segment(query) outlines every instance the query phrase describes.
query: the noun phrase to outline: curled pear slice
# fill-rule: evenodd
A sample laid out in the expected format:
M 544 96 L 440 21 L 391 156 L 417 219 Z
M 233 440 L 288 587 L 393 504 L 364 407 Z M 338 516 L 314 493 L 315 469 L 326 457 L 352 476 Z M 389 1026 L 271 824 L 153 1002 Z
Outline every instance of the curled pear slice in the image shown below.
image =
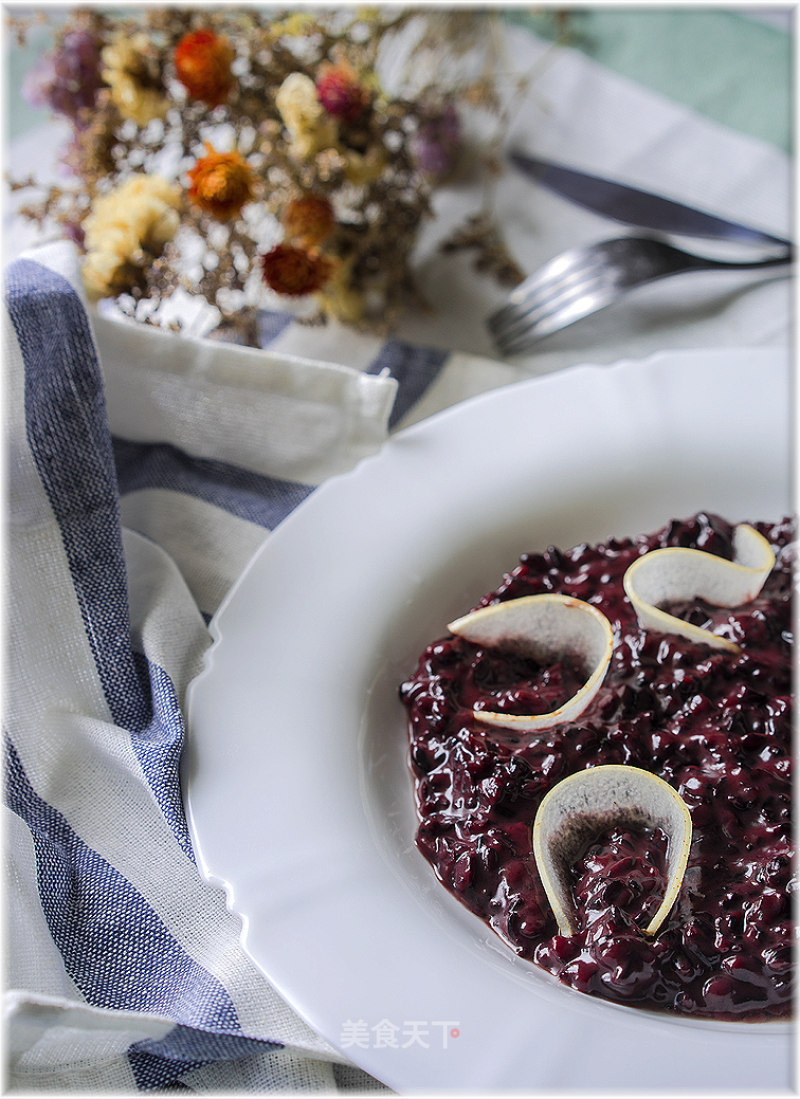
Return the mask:
M 623 587 L 635 610 L 641 627 L 668 633 L 674 633 L 693 641 L 700 641 L 714 648 L 740 652 L 736 644 L 709 631 L 683 621 L 659 609 L 659 605 L 672 601 L 681 601 L 699 597 L 717 607 L 735 607 L 750 602 L 758 595 L 775 562 L 775 557 L 767 540 L 751 526 L 742 524 L 735 528 L 733 536 L 734 559 L 730 561 L 704 551 L 681 547 L 672 547 L 653 550 L 639 557 L 627 570 L 623 579 Z
M 573 774 L 555 785 L 540 803 L 533 825 L 533 851 L 542 882 L 562 935 L 574 935 L 577 930 L 575 907 L 569 881 L 569 871 L 594 837 L 615 823 L 628 823 L 634 826 L 660 828 L 668 838 L 665 893 L 659 908 L 645 929 L 646 934 L 655 935 L 671 909 L 680 890 L 687 864 L 692 836 L 691 818 L 686 804 L 674 789 L 656 775 L 639 768 L 622 765 L 602 765 Z
M 578 659 L 586 666 L 588 678 L 578 692 L 556 710 L 541 715 L 512 715 L 478 709 L 473 710 L 474 718 L 486 724 L 521 731 L 542 730 L 578 717 L 597 694 L 610 663 L 613 646 L 613 632 L 607 619 L 596 607 L 577 599 L 552 592 L 520 598 L 487 606 L 449 623 L 448 629 L 455 634 L 482 646 L 504 648 L 532 658 L 541 663 L 554 663 L 566 657 Z

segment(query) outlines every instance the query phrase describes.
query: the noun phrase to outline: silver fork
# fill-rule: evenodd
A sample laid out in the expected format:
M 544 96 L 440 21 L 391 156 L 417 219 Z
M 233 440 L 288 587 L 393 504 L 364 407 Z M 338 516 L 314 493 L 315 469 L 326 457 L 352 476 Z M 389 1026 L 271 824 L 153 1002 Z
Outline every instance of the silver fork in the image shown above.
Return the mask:
M 779 255 L 747 261 L 728 261 L 705 258 L 685 252 L 663 241 L 647 237 L 627 236 L 569 250 L 555 257 L 513 290 L 506 304 L 488 318 L 487 325 L 498 348 L 504 355 L 513 355 L 523 351 L 536 342 L 607 306 L 635 288 L 669 276 L 693 271 L 767 268 L 789 265 L 793 260 L 793 249 L 788 249 Z

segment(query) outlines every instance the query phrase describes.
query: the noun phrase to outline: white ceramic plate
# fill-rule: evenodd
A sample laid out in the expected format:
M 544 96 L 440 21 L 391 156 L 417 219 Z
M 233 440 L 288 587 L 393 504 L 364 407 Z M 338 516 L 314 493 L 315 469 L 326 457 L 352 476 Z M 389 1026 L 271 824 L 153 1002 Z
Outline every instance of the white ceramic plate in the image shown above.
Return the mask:
M 673 1020 L 600 1002 L 564 988 L 516 956 L 441 887 L 414 846 L 415 816 L 406 759 L 405 716 L 396 691 L 426 643 L 500 581 L 522 552 L 647 531 L 706 508 L 735 521 L 777 518 L 791 511 L 789 363 L 780 352 L 671 353 L 610 367 L 580 367 L 475 398 L 393 437 L 379 454 L 318 489 L 267 541 L 220 610 L 207 666 L 191 689 L 185 783 L 191 832 L 204 874 L 227 888 L 232 906 L 243 918 L 246 950 L 290 1004 L 344 1055 L 397 1091 L 475 1092 L 681 1088 L 764 1093 L 790 1088 L 790 1027 Z

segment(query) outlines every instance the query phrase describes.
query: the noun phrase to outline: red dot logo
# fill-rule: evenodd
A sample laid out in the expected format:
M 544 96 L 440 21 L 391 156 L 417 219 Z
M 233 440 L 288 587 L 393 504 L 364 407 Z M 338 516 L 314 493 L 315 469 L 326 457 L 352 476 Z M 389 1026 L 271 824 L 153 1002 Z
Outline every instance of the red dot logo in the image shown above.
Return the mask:
M 458 1038 L 460 1035 L 460 1030 L 457 1026 L 450 1029 L 450 1036 L 453 1038 Z

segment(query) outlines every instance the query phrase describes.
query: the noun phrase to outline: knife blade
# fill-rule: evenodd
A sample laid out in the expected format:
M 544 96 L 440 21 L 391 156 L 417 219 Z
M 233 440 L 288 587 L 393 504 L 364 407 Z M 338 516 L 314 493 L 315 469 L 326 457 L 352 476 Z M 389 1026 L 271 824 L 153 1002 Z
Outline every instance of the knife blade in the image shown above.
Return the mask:
M 739 224 L 687 206 L 670 199 L 550 161 L 514 150 L 509 153 L 510 162 L 525 175 L 575 204 L 614 221 L 653 231 L 711 239 L 748 242 L 790 248 L 790 242 L 761 230 Z

